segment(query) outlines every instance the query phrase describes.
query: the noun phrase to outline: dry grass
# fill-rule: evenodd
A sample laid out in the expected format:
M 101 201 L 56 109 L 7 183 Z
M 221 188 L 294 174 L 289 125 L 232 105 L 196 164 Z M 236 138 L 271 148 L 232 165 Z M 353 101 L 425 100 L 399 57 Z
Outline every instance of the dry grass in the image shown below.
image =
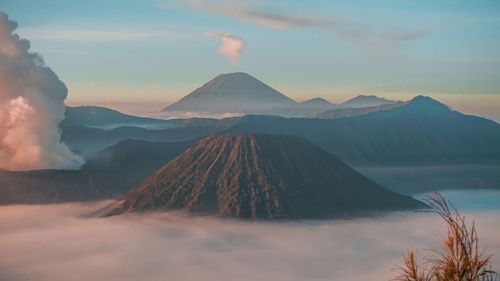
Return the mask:
M 448 232 L 439 250 L 433 251 L 434 255 L 419 262 L 415 253 L 411 250 L 403 257 L 403 265 L 396 269 L 401 273 L 394 281 L 500 281 L 498 274 L 491 270 L 490 260 L 491 256 L 486 256 L 479 247 L 479 241 L 476 228 L 474 222 L 470 225 L 467 224 L 464 216 L 460 215 L 456 208 L 438 193 L 435 193 L 427 198 L 427 204 L 433 209 L 432 211 L 440 216 L 446 223 L 448 227 Z

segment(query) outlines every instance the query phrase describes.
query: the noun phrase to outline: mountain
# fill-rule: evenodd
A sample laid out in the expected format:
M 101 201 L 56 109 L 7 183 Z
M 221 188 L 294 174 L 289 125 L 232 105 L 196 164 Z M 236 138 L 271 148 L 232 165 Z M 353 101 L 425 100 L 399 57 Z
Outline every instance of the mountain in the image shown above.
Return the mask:
M 325 111 L 337 108 L 359 108 L 385 105 L 397 103 L 397 102 L 373 96 L 360 95 L 345 102 L 339 105 L 333 104 L 322 98 L 314 98 L 310 100 L 299 103 L 280 93 L 274 89 L 248 74 L 240 72 L 235 73 L 221 74 L 206 83 L 202 86 L 173 104 L 163 109 L 164 112 L 192 112 L 220 114 L 221 113 L 233 113 L 275 115 L 287 117 L 305 117 Z
M 373 106 L 356 108 L 338 108 L 325 111 L 315 114 L 309 116 L 310 118 L 327 119 L 333 119 L 351 117 L 368 114 L 368 113 L 380 111 L 393 109 L 403 105 L 406 103 L 400 102 L 385 104 Z
M 396 192 L 404 194 L 419 194 L 441 190 L 456 190 L 465 189 L 478 191 L 487 189 L 496 190 L 500 190 L 500 165 L 434 165 L 432 166 L 397 166 L 389 167 L 385 166 L 373 167 L 357 167 L 356 170 L 385 187 Z
M 153 142 L 138 140 L 125 140 L 117 144 L 107 148 L 97 153 L 87 160 L 86 164 L 81 169 L 82 173 L 90 175 L 94 182 L 102 189 L 115 196 L 128 191 L 138 184 L 159 168 L 182 153 L 195 143 L 198 140 L 193 140 L 177 142 Z
M 221 113 L 232 112 L 247 113 L 272 114 L 276 109 L 293 106 L 296 102 L 255 78 L 245 73 L 239 72 L 219 75 L 191 93 L 175 103 L 165 108 L 163 111 L 179 111 L 198 112 Z
M 196 142 L 195 140 L 183 142 L 151 142 L 136 140 L 126 140 L 97 153 L 89 159 L 80 171 L 49 170 L 27 171 L 17 172 L 4 170 L 0 170 L 0 204 L 36 204 L 103 199 L 119 195 L 130 190 L 167 162 L 176 157 Z
M 447 106 L 428 97 L 418 96 L 405 105 L 389 110 L 375 112 L 350 118 L 342 118 L 333 120 L 300 118 L 285 118 L 274 116 L 245 116 L 223 133 L 256 133 L 290 135 L 303 137 L 318 145 L 353 166 L 402 165 L 485 164 L 500 164 L 500 125 L 490 120 L 478 117 L 466 115 L 452 110 Z
M 320 98 L 312 98 L 314 99 L 307 100 L 293 105 L 287 108 L 281 108 L 274 110 L 273 115 L 279 115 L 285 117 L 305 117 L 332 109 L 337 107 L 337 106 L 324 99 Z
M 420 202 L 408 197 L 387 190 L 360 174 L 330 154 L 304 139 L 286 136 L 237 134 L 207 137 L 161 168 L 130 192 L 123 197 L 123 201 L 107 210 L 105 214 L 110 215 L 136 211 L 182 209 L 195 214 L 207 214 L 228 217 L 263 219 L 325 218 L 367 211 L 417 208 L 423 206 Z
M 98 187 L 89 176 L 79 171 L 51 170 L 23 171 L 14 171 L 0 170 L 0 205 L 5 204 L 40 204 L 90 200 L 98 198 L 109 198 L 110 194 Z
M 218 120 L 213 119 L 181 120 L 175 120 L 177 127 L 161 129 L 147 129 L 142 127 L 128 126 L 123 126 L 112 129 L 106 130 L 98 128 L 83 126 L 62 126 L 62 141 L 66 143 L 71 150 L 86 157 L 107 147 L 127 139 L 144 140 L 156 142 L 170 142 L 185 141 L 195 139 L 216 133 L 228 128 L 238 120 L 237 118 L 226 118 Z
M 122 126 L 158 127 L 163 128 L 172 127 L 176 127 L 177 125 L 174 121 L 157 119 L 128 115 L 108 108 L 95 106 L 80 106 L 78 107 L 66 107 L 65 118 L 60 127 L 79 126 L 96 127 L 106 129 L 110 129 Z
M 311 107 L 316 107 L 320 108 L 321 107 L 331 107 L 335 105 L 332 103 L 322 98 L 313 98 L 299 103 L 302 104 L 300 105 Z
M 368 107 L 377 106 L 396 103 L 396 101 L 389 100 L 372 95 L 360 95 L 340 104 L 339 103 L 339 107 L 346 108 L 357 108 Z

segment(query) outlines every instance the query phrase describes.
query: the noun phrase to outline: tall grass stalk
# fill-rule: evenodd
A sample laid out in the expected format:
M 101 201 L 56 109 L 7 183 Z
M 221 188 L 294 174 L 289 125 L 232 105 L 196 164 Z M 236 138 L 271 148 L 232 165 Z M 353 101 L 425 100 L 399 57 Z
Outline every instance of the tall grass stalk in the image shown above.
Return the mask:
M 479 246 L 479 240 L 475 223 L 467 224 L 465 217 L 460 214 L 456 208 L 439 193 L 434 193 L 426 199 L 427 204 L 432 208 L 432 212 L 437 214 L 446 222 L 448 229 L 447 234 L 443 240 L 440 249 L 433 251 L 433 255 L 424 259 L 423 261 L 419 261 L 414 251 L 409 250 L 403 258 L 403 265 L 397 268 L 400 274 L 394 281 L 500 281 L 499 275 L 495 272 L 491 270 L 491 256 L 485 255 L 483 251 Z

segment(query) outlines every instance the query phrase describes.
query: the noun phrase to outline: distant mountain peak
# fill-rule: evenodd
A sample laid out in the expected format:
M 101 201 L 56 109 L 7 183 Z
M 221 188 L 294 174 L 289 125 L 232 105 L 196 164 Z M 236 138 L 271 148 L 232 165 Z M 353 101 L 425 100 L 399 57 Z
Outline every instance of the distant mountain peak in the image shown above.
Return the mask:
M 428 96 L 420 95 L 418 95 L 414 97 L 410 102 L 419 103 L 437 103 L 441 104 L 440 102 Z
M 408 102 L 406 106 L 404 107 L 411 108 L 417 108 L 423 110 L 435 110 L 446 111 L 450 111 L 452 110 L 449 106 L 438 101 L 428 96 L 418 95 Z
M 274 108 L 284 107 L 296 105 L 296 102 L 272 88 L 256 78 L 244 72 L 236 72 L 234 73 L 220 74 L 177 102 L 165 108 L 164 111 L 182 111 L 199 112 L 222 113 L 230 112 L 251 113 L 268 113 Z
M 389 100 L 387 99 L 378 97 L 374 95 L 359 95 L 355 97 L 344 102 L 340 104 L 340 107 L 347 108 L 358 108 L 374 106 L 378 106 L 386 104 L 391 104 L 399 102 L 397 101 Z
M 244 72 L 233 72 L 229 73 L 222 73 L 216 76 L 216 78 L 219 77 L 242 77 L 256 79 L 256 78 L 249 74 Z
M 382 98 L 380 98 L 374 95 L 366 95 L 360 94 L 362 95 L 359 95 L 353 98 L 354 99 L 370 98 L 380 99 L 384 99 Z
M 361 94 L 349 100 L 349 101 L 356 100 L 365 100 L 367 99 L 376 100 L 391 101 L 384 98 L 381 98 L 375 95 L 365 95 Z
M 326 105 L 333 105 L 332 103 L 327 100 L 323 98 L 317 97 L 301 102 L 301 104 L 309 104 Z

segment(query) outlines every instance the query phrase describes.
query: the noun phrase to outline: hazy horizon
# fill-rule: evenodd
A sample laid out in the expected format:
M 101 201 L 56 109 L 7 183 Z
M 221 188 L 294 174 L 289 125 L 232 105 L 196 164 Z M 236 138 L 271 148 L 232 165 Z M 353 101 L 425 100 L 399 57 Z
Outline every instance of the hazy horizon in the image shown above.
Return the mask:
M 24 0 L 0 2 L 0 8 L 19 24 L 16 33 L 31 41 L 32 50 L 41 54 L 47 63 L 67 86 L 69 91 L 67 103 L 71 105 L 104 105 L 123 110 L 124 106 L 132 104 L 154 105 L 155 110 L 172 103 L 195 89 L 218 74 L 238 71 L 247 72 L 292 98 L 298 100 L 322 97 L 333 102 L 338 102 L 359 94 L 372 94 L 387 98 L 404 100 L 420 94 L 434 97 L 465 113 L 500 120 L 500 56 L 500 40 L 497 31 L 500 27 L 500 5 L 498 1 L 484 0 L 476 2 L 446 0 L 437 5 L 434 1 L 385 1 L 374 3 L 369 1 L 353 4 L 349 1 L 326 1 L 322 0 L 303 2 L 223 0 L 122 1 L 118 11 L 112 0 L 69 3 L 59 0 L 34 1 Z M 143 111 L 136 108 L 128 113 Z
M 420 94 L 429 96 L 452 107 L 454 109 L 462 113 L 486 118 L 494 121 L 500 124 L 500 113 L 498 104 L 500 104 L 500 96 L 493 95 L 477 96 L 470 96 L 460 95 L 452 96 L 436 94 L 437 95 L 429 95 L 424 93 L 406 94 L 402 95 L 386 94 L 361 93 L 351 95 L 330 97 L 326 96 L 316 96 L 304 98 L 289 96 L 296 101 L 300 102 L 317 97 L 322 98 L 336 104 L 346 101 L 358 95 L 374 95 L 381 98 L 396 100 L 407 101 Z M 165 107 L 174 103 L 185 95 L 182 95 L 177 99 L 161 99 L 149 101 L 129 101 L 89 100 L 85 99 L 81 100 L 76 100 L 69 98 L 66 104 L 73 107 L 82 106 L 98 106 L 110 108 L 127 114 L 162 118 L 161 111 Z M 187 114 L 183 114 L 175 115 L 181 118 L 186 118 L 200 116 L 218 118 L 230 116 L 238 112 L 227 112 L 227 114 Z M 186 95 L 192 91 L 188 91 Z

